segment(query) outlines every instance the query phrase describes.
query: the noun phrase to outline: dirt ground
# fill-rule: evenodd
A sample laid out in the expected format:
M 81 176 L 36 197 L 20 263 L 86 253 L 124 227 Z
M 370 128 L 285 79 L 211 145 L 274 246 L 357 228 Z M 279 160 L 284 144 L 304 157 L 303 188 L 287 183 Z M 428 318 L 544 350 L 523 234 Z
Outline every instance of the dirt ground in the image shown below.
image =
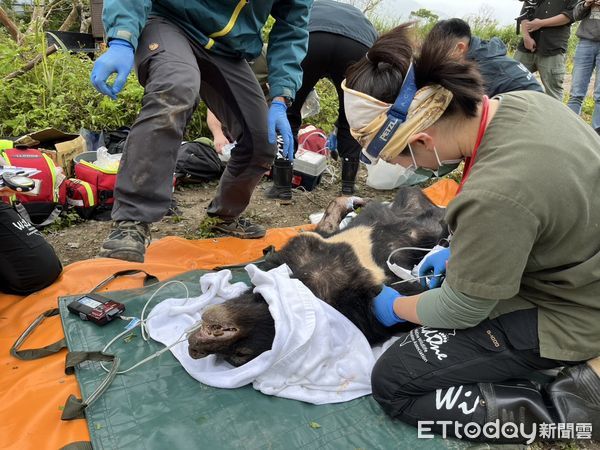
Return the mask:
M 330 200 L 340 195 L 340 163 L 332 160 L 330 166 L 333 174 L 324 174 L 320 184 L 313 190 L 309 192 L 294 190 L 292 204 L 288 205 L 264 197 L 265 190 L 271 186 L 272 182 L 264 178 L 255 191 L 250 204 L 243 215 L 268 228 L 286 227 L 310 223 L 309 215 L 324 210 Z M 153 240 L 168 236 L 177 236 L 189 239 L 197 239 L 218 237 L 218 235 L 210 233 L 207 226 L 202 226 L 208 204 L 212 198 L 217 185 L 217 181 L 199 185 L 190 185 L 176 188 L 175 195 L 181 215 L 166 217 L 161 221 L 152 225 L 151 232 Z M 83 260 L 94 258 L 97 254 L 103 241 L 110 230 L 110 222 L 94 221 L 83 221 L 67 226 L 68 221 L 64 220 L 53 230 L 46 230 L 46 238 L 54 247 L 64 265 Z M 356 195 L 384 200 L 390 200 L 393 196 L 393 191 L 378 191 L 366 186 L 366 169 L 361 168 L 358 177 Z

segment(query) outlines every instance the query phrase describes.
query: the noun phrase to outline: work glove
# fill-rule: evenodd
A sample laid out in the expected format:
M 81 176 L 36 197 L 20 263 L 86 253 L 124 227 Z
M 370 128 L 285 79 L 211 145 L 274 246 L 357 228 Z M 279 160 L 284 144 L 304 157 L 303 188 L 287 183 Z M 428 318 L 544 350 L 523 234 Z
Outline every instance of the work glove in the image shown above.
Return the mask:
M 287 107 L 285 103 L 278 100 L 273 100 L 268 115 L 268 139 L 271 144 L 276 144 L 277 131 L 282 137 L 284 142 L 283 155 L 287 160 L 293 160 L 294 156 L 294 143 L 292 131 L 286 113 Z
M 109 42 L 109 47 L 105 53 L 95 62 L 91 75 L 91 81 L 94 87 L 101 93 L 110 97 L 115 100 L 118 93 L 122 90 L 133 67 L 134 61 L 134 48 L 129 42 L 121 39 L 114 39 Z M 116 78 L 112 86 L 108 85 L 107 81 L 113 73 L 117 74 Z
M 421 284 L 425 288 L 433 289 L 441 286 L 441 284 L 445 275 L 447 262 L 450 256 L 450 248 L 444 248 L 436 252 L 425 257 L 422 263 L 420 264 L 419 273 Z M 428 285 L 427 278 L 429 278 L 429 283 Z
M 388 286 L 384 285 L 382 290 L 372 302 L 372 310 L 379 322 L 386 327 L 390 327 L 399 323 L 407 322 L 407 321 L 397 316 L 393 308 L 395 300 L 403 296 L 394 289 Z
M 337 135 L 335 132 L 333 132 L 329 134 L 329 135 L 326 142 L 326 148 L 329 150 L 330 154 L 334 160 L 338 160 L 338 152 L 337 148 L 338 144 Z

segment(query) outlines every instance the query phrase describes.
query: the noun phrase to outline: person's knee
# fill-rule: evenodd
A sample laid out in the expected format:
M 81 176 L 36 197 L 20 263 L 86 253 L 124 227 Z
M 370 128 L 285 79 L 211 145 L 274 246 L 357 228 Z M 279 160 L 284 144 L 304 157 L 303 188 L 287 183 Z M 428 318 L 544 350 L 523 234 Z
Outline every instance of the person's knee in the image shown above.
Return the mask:
M 410 405 L 411 397 L 410 389 L 408 387 L 412 380 L 409 374 L 400 361 L 401 355 L 397 353 L 391 353 L 388 351 L 381 356 L 376 362 L 371 375 L 371 380 L 373 397 L 382 408 L 389 416 L 397 418 L 402 415 L 403 411 Z
M 175 62 L 171 65 L 180 65 L 183 67 L 171 67 L 171 74 L 153 74 L 151 80 L 148 81 L 144 96 L 144 104 L 149 103 L 157 103 L 162 110 L 165 116 L 173 116 L 179 113 L 191 113 L 197 107 L 200 97 L 200 87 L 201 79 L 200 72 L 189 66 Z

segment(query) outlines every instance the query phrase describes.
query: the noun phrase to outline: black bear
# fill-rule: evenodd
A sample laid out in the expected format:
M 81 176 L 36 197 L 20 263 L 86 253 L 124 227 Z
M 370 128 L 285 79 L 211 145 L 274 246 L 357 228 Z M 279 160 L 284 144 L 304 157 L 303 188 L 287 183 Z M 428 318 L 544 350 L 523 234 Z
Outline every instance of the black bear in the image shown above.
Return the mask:
M 394 333 L 412 328 L 412 324 L 403 324 L 388 329 L 378 322 L 371 310 L 372 299 L 381 291 L 383 284 L 396 283 L 400 279 L 390 271 L 386 263 L 391 252 L 399 248 L 408 247 L 430 248 L 447 236 L 447 230 L 443 223 L 443 209 L 433 205 L 420 189 L 407 187 L 399 189 L 392 203 L 370 202 L 348 197 L 339 197 L 330 203 L 315 231 L 302 233 L 293 238 L 259 265 L 264 271 L 286 263 L 293 272 L 293 276 L 301 281 L 320 299 L 331 305 L 353 322 L 373 345 L 384 341 Z M 201 327 L 188 338 L 190 357 L 198 359 L 214 353 L 235 366 L 242 365 L 271 348 L 275 332 L 274 323 L 264 299 L 250 289 L 245 293 L 224 303 L 207 308 L 203 314 Z M 413 250 L 395 252 L 390 262 L 410 269 L 424 256 L 424 252 Z M 393 284 L 400 293 L 408 295 L 422 291 L 419 282 Z M 344 230 L 339 231 L 339 222 L 355 207 L 361 207 L 359 213 Z

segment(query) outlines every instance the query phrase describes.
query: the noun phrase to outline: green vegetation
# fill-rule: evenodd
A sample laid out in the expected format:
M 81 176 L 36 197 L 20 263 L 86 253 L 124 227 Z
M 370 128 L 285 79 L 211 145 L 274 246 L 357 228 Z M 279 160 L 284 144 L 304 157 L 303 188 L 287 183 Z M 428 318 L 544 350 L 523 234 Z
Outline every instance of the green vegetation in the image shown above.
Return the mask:
M 64 131 L 77 133 L 82 127 L 93 130 L 112 129 L 132 124 L 139 110 L 143 94 L 143 89 L 132 74 L 128 83 L 115 102 L 95 91 L 88 80 L 94 62 L 84 55 L 60 51 L 42 59 L 33 69 L 13 79 L 5 79 L 7 75 L 18 70 L 37 55 L 45 53 L 46 45 L 41 32 L 30 32 L 20 45 L 11 39 L 3 26 L 0 30 L 0 136 L 17 136 L 47 127 L 55 127 Z M 338 103 L 335 90 L 329 80 L 321 80 L 316 88 L 321 100 L 321 112 L 307 121 L 329 132 L 333 129 L 337 114 Z M 498 35 L 507 45 L 510 52 L 514 51 L 520 39 L 513 25 L 499 26 L 498 22 L 488 17 L 473 16 L 468 19 L 475 34 L 485 39 Z M 438 19 L 436 14 L 426 9 L 419 9 L 411 14 L 410 20 L 416 21 L 415 32 L 417 39 L 422 39 Z M 203 104 L 194 115 L 188 128 L 186 138 L 192 139 L 206 134 L 205 118 L 206 110 Z M 399 24 L 373 17 L 373 22 L 380 32 L 384 32 Z M 571 70 L 576 39 L 573 35 L 570 43 L 568 70 Z M 584 117 L 591 114 L 593 103 L 589 98 L 584 104 Z M 265 28 L 265 37 L 272 24 L 272 19 Z M 27 27 L 21 22 L 22 31 Z

